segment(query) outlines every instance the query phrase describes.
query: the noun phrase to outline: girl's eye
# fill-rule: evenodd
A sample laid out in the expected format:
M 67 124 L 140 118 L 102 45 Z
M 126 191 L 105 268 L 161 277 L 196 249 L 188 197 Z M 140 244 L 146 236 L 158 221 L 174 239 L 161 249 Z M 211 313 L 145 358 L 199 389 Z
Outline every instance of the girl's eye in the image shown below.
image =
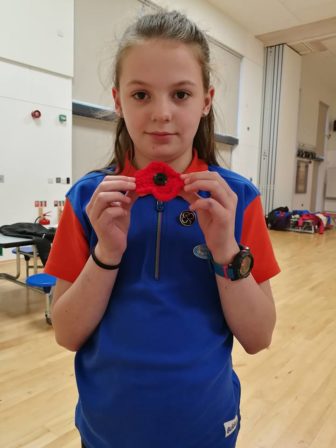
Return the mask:
M 175 93 L 175 97 L 180 100 L 184 100 L 188 98 L 190 95 L 190 94 L 184 91 L 178 91 L 176 92 Z
M 148 96 L 147 93 L 143 91 L 140 91 L 135 93 L 131 96 L 137 100 L 143 100 L 147 99 Z

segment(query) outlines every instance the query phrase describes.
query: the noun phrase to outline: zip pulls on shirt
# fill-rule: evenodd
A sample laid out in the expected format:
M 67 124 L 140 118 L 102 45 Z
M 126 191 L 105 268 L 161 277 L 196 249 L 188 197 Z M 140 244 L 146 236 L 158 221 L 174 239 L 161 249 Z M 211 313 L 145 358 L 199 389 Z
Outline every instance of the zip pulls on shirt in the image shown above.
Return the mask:
M 157 200 L 156 202 L 157 220 L 156 243 L 155 256 L 155 267 L 154 276 L 157 281 L 159 279 L 159 275 L 160 253 L 161 236 L 162 226 L 162 217 L 164 209 L 164 202 L 162 201 Z

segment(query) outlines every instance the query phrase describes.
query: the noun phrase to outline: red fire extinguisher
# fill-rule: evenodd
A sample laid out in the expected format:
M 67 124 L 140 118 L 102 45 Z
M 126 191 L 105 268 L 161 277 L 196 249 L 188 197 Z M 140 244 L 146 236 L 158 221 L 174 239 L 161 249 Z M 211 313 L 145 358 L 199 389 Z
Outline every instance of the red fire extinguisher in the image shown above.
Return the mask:
M 44 225 L 48 225 L 50 224 L 50 220 L 46 217 L 51 213 L 49 212 L 45 212 L 47 213 L 43 213 L 41 217 L 40 217 L 38 221 L 40 223 L 38 224 Z

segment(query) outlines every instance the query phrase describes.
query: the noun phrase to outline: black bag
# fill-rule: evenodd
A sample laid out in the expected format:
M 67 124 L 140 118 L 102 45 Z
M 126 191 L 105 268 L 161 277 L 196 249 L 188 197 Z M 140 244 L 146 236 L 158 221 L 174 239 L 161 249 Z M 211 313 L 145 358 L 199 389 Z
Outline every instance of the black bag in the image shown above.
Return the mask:
M 38 223 L 27 223 L 24 222 L 20 223 L 16 223 L 8 225 L 4 225 L 0 227 L 0 231 L 3 235 L 16 237 L 23 238 L 27 237 L 32 239 L 32 243 L 36 245 L 39 256 L 42 262 L 43 266 L 45 265 L 51 248 L 51 243 L 53 240 L 55 235 L 56 229 L 53 228 L 49 229 Z
M 293 214 L 289 211 L 288 207 L 279 207 L 269 212 L 269 213 L 266 218 L 266 223 L 269 229 L 276 230 L 285 230 L 289 228 L 291 216 Z

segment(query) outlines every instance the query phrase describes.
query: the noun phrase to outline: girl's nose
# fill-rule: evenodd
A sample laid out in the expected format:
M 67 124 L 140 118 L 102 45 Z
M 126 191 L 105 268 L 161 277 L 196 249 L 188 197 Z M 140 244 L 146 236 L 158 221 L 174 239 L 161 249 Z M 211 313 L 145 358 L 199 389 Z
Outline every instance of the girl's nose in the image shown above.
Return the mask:
M 152 117 L 152 121 L 159 122 L 167 122 L 171 121 L 172 115 L 171 109 L 169 104 L 167 100 L 157 100 L 154 105 L 153 103 Z

